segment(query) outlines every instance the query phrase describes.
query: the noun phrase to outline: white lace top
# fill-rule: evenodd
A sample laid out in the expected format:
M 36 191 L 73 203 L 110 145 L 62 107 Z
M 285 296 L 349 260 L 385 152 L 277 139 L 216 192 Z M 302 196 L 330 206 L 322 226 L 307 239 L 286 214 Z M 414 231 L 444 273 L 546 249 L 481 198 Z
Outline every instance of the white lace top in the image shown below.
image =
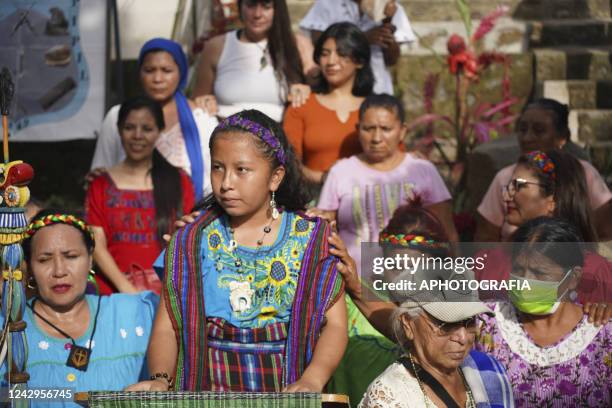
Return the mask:
M 416 379 L 412 376 L 408 372 L 401 363 L 395 363 L 392 364 L 370 384 L 358 408 L 421 408 L 426 406 L 425 398 L 431 407 L 437 406 L 430 399 L 423 394 Z

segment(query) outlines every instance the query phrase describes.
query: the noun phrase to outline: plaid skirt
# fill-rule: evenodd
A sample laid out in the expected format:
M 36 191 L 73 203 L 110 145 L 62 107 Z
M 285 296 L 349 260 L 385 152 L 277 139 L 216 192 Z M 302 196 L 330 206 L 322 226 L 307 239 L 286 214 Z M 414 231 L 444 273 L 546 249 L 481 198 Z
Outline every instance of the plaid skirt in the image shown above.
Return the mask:
M 284 353 L 287 339 L 288 323 L 274 323 L 263 328 L 249 329 L 239 328 L 230 324 L 221 318 L 208 318 L 207 323 L 209 375 L 210 389 L 214 391 L 254 392 L 280 392 L 283 387 Z

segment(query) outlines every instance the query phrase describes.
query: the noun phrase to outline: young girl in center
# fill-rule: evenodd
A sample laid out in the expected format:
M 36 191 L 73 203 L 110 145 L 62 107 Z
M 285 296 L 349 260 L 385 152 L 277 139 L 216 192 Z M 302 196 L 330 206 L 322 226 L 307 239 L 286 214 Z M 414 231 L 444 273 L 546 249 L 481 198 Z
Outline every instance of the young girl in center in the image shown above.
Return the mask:
M 282 130 L 272 119 L 254 109 L 229 116 L 216 129 L 210 139 L 212 195 L 203 203 L 203 212 L 194 222 L 179 230 L 170 241 L 165 257 L 166 278 L 148 352 L 149 370 L 152 380 L 133 385 L 129 390 L 195 390 L 269 392 L 321 392 L 341 359 L 347 342 L 347 317 L 342 282 L 336 268 L 337 261 L 328 242 L 331 232 L 328 223 L 317 217 L 307 217 L 302 211 L 310 198 L 306 195 L 296 157 Z

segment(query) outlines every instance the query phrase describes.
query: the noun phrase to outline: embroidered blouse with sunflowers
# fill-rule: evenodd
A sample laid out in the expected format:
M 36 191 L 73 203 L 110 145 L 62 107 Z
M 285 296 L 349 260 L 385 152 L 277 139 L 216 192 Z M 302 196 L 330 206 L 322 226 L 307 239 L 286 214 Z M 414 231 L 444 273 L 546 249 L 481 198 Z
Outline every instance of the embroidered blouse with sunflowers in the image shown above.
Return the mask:
M 302 261 L 314 224 L 291 212 L 282 212 L 281 217 L 281 225 L 276 240 L 272 245 L 256 248 L 239 246 L 231 252 L 229 246 L 231 237 L 227 218 L 220 217 L 205 228 L 201 251 L 206 314 L 210 317 L 220 317 L 236 327 L 246 328 L 263 327 L 269 324 L 289 321 Z

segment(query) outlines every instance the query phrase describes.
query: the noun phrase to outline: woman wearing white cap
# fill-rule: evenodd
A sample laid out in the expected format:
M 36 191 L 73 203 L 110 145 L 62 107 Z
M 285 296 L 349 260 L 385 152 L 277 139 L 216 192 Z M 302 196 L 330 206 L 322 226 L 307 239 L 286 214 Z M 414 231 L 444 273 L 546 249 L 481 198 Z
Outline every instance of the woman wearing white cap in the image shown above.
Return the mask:
M 486 306 L 469 293 L 439 292 L 392 292 L 394 302 L 368 302 L 367 289 L 363 288 L 357 277 L 354 261 L 349 257 L 341 240 L 335 239 L 332 243 L 338 250 L 337 254 L 343 262 L 338 266 L 346 283 L 346 289 L 362 312 L 376 328 L 390 338 L 395 338 L 403 350 L 404 357 L 391 364 L 370 385 L 359 407 L 363 408 L 452 407 L 513 407 L 512 394 L 505 372 L 498 362 L 486 354 L 472 350 L 478 325 L 478 314 L 492 312 Z M 440 223 L 433 214 L 414 203 L 398 208 L 378 238 L 387 258 L 393 258 L 396 254 L 414 256 L 421 254 L 425 257 L 445 258 L 451 255 Z M 403 271 L 395 278 L 386 273 L 385 281 L 426 280 L 444 281 L 450 273 L 422 269 L 418 271 Z M 437 385 L 430 385 L 434 378 Z
M 503 368 L 495 359 L 486 354 L 472 350 L 479 324 L 479 314 L 493 314 L 486 305 L 467 294 L 441 291 L 428 291 L 410 295 L 395 311 L 391 320 L 398 342 L 406 352 L 397 362 L 390 365 L 368 388 L 358 408 L 371 408 L 448 407 L 513 407 L 512 392 Z

